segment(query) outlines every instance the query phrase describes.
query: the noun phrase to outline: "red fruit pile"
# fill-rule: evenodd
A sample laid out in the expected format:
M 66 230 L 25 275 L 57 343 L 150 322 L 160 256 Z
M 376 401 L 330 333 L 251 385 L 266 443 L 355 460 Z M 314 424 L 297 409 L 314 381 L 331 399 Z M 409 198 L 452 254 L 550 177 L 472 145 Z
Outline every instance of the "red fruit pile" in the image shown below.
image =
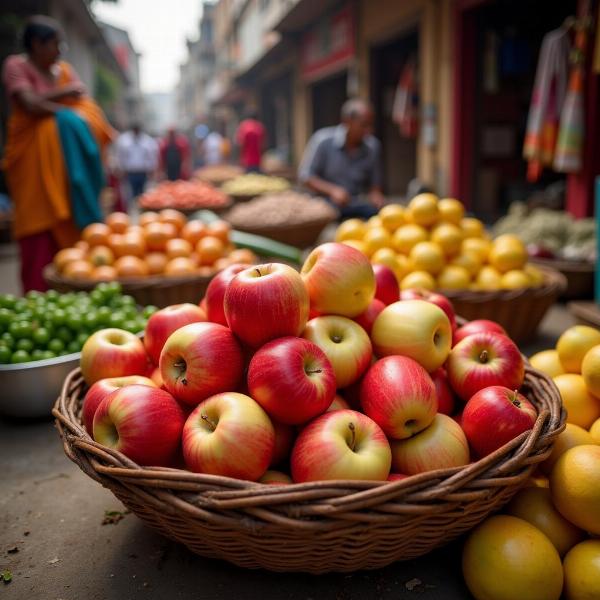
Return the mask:
M 164 181 L 151 190 L 141 196 L 139 202 L 141 207 L 150 210 L 158 210 L 166 208 L 174 208 L 180 210 L 191 210 L 205 208 L 221 208 L 227 206 L 230 201 L 228 196 L 210 184 L 200 181 Z

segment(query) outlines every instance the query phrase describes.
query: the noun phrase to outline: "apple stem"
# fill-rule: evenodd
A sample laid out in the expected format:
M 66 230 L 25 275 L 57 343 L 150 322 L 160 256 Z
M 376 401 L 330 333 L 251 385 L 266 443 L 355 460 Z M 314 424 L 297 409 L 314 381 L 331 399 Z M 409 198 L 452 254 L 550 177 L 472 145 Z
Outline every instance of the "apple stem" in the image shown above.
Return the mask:
M 322 371 L 322 369 L 307 369 L 306 368 L 305 373 L 310 375 L 312 374 L 321 373 Z
M 481 363 L 487 363 L 488 361 L 488 351 L 483 349 L 479 356 L 479 359 Z
M 350 448 L 353 452 L 354 451 L 356 439 L 355 428 L 355 426 L 353 422 L 349 422 L 348 426 L 351 432 Z
M 513 392 L 513 396 L 511 400 L 514 405 L 519 408 L 521 406 L 521 402 L 518 399 L 518 390 L 514 390 Z
M 182 385 L 186 386 L 188 382 L 185 376 L 185 372 L 187 366 L 184 360 L 183 360 L 176 362 L 172 365 L 176 368 L 180 370 L 180 377 L 181 377 L 180 381 Z
M 263 275 L 262 274 L 259 268 L 255 268 L 255 270 L 257 274 L 259 277 Z
M 203 414 L 201 414 L 201 418 L 207 423 L 211 430 L 211 431 L 215 431 L 216 427 L 217 426 L 215 422 L 210 419 L 207 415 Z

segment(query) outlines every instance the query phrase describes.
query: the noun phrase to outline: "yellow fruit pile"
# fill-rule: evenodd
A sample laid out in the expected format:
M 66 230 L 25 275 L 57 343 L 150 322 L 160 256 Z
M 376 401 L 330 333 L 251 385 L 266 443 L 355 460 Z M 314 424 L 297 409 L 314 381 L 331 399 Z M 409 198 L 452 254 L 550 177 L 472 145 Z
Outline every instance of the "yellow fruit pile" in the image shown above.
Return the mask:
M 531 479 L 528 486 L 519 491 L 506 508 L 508 514 L 494 516 L 486 520 L 471 533 L 465 545 L 463 555 L 463 573 L 467 584 L 476 600 L 488 599 L 536 598 L 547 600 L 558 599 L 561 595 L 568 600 L 587 600 L 600 597 L 600 331 L 591 327 L 576 326 L 565 331 L 558 341 L 555 349 L 536 353 L 530 360 L 533 366 L 553 378 L 559 389 L 567 414 L 567 427 L 557 438 L 550 455 L 540 466 L 541 474 Z
M 543 282 L 543 276 L 539 269 L 527 263 L 527 253 L 523 242 L 514 235 L 503 235 L 492 241 L 485 232 L 483 223 L 477 219 L 464 216 L 464 207 L 460 201 L 450 198 L 439 199 L 433 193 L 415 195 L 406 208 L 397 204 L 386 205 L 380 210 L 378 215 L 365 222 L 358 219 L 350 219 L 340 223 L 335 236 L 336 241 L 351 245 L 370 257 L 372 263 L 387 265 L 393 270 L 402 288 L 495 290 L 500 289 L 514 289 L 540 286 Z

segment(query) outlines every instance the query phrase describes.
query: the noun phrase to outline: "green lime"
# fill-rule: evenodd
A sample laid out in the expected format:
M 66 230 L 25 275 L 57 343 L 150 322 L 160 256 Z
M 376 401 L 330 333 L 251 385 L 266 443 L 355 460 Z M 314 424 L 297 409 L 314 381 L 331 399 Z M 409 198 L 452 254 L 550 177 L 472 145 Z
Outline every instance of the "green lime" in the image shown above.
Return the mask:
M 0 342 L 4 345 L 11 349 L 14 347 L 15 341 L 14 337 L 9 332 L 5 332 L 0 335 Z
M 47 350 L 43 351 L 43 358 L 44 360 L 51 359 L 56 357 L 56 353 L 50 350 Z
M 106 306 L 100 306 L 97 311 L 97 315 L 98 321 L 100 324 L 104 325 L 108 324 L 110 316 L 112 312 L 110 308 Z
M 78 340 L 71 340 L 73 341 L 69 342 L 66 349 L 67 349 L 69 353 L 75 353 L 80 351 L 81 347 L 77 341 Z
M 52 351 L 53 353 L 58 354 L 64 350 L 65 346 L 64 342 L 60 339 L 56 338 L 49 341 L 48 346 L 48 350 Z
M 54 302 L 58 299 L 60 295 L 58 291 L 54 290 L 48 290 L 45 294 L 45 299 Z
M 65 308 L 73 303 L 74 297 L 73 295 L 69 293 L 70 294 L 64 294 L 60 296 L 57 300 L 58 307 Z
M 54 334 L 54 337 L 62 341 L 65 345 L 69 343 L 73 338 L 73 333 L 68 327 L 64 325 L 57 328 Z
M 77 332 L 83 328 L 84 324 L 84 316 L 78 312 L 73 311 L 68 313 L 67 312 L 66 324 L 72 331 Z
M 10 324 L 9 329 L 9 333 L 16 339 L 26 338 L 30 338 L 33 332 L 33 328 L 32 324 L 28 321 L 15 321 Z
M 105 295 L 101 290 L 95 289 L 90 292 L 90 293 L 89 297 L 92 303 L 96 305 L 96 306 L 100 306 L 104 303 L 105 299 Z
M 80 332 L 79 334 L 78 332 L 76 339 L 81 348 L 82 347 L 83 347 L 89 336 L 89 334 L 84 332 Z
M 139 331 L 137 322 L 135 320 L 129 319 L 125 321 L 124 320 L 123 326 L 122 328 L 132 333 L 136 333 Z
M 44 293 L 36 290 L 29 290 L 25 295 L 26 299 L 33 300 L 37 299 L 42 298 L 44 297 Z
M 46 328 L 42 326 L 43 327 L 39 327 L 34 331 L 32 336 L 33 340 L 38 347 L 46 346 L 50 340 L 50 332 Z
M 109 326 L 117 328 L 123 328 L 123 325 L 126 320 L 126 317 L 123 311 L 116 310 L 110 315 L 109 320 Z
M 29 353 L 34 349 L 34 343 L 31 339 L 25 338 L 18 340 L 15 346 L 16 350 L 24 350 Z
M 0 325 L 4 327 L 7 327 L 11 322 L 14 317 L 13 318 L 13 313 L 10 309 L 6 308 L 0 308 Z
M 33 361 L 43 360 L 45 351 L 41 349 L 37 348 L 35 348 L 31 353 L 31 357 Z
M 60 308 L 57 308 L 54 312 L 52 318 L 54 324 L 58 326 L 63 325 L 66 323 L 67 318 L 67 314 L 65 310 Z
M 0 345 L 0 363 L 2 364 L 6 364 L 11 362 L 11 359 L 12 353 L 11 349 L 6 346 L 2 345 Z
M 98 324 L 98 316 L 96 310 L 91 310 L 84 315 L 83 320 L 85 327 L 92 330 L 96 328 Z
M 156 306 L 152 305 L 148 305 L 144 307 L 142 311 L 142 315 L 147 318 L 148 318 L 153 314 L 159 310 Z
M 31 359 L 30 355 L 27 351 L 23 350 L 17 350 L 12 354 L 11 359 L 11 363 L 15 364 L 29 362 Z
M 13 309 L 16 302 L 17 302 L 17 298 L 15 295 L 11 294 L 1 294 L 0 297 L 0 307 L 6 308 Z
M 134 307 L 136 306 L 136 301 L 134 297 L 130 295 L 122 295 L 120 298 L 120 305 L 123 307 L 131 306 Z
M 28 307 L 27 301 L 21 298 L 14 303 L 13 309 L 16 313 L 20 313 L 26 310 Z

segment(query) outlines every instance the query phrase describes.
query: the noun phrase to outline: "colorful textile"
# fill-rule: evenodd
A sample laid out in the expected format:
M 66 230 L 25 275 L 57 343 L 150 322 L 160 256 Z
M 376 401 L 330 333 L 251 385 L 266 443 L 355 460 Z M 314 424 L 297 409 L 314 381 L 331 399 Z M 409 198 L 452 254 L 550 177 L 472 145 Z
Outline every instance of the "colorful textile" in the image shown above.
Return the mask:
M 395 93 L 392 112 L 392 119 L 399 127 L 400 133 L 407 138 L 415 138 L 418 131 L 418 87 L 416 62 L 414 58 L 410 58 L 403 67 L 399 82 Z
M 246 119 L 240 123 L 236 136 L 239 145 L 241 149 L 241 164 L 245 167 L 260 167 L 262 150 L 265 139 L 265 128 L 260 122 L 254 119 Z
M 20 238 L 19 242 L 21 262 L 21 276 L 23 291 L 25 293 L 31 290 L 46 291 L 48 287 L 42 275 L 44 267 L 52 262 L 55 253 L 58 251 L 59 247 L 52 233 L 48 231 L 42 232 Z

